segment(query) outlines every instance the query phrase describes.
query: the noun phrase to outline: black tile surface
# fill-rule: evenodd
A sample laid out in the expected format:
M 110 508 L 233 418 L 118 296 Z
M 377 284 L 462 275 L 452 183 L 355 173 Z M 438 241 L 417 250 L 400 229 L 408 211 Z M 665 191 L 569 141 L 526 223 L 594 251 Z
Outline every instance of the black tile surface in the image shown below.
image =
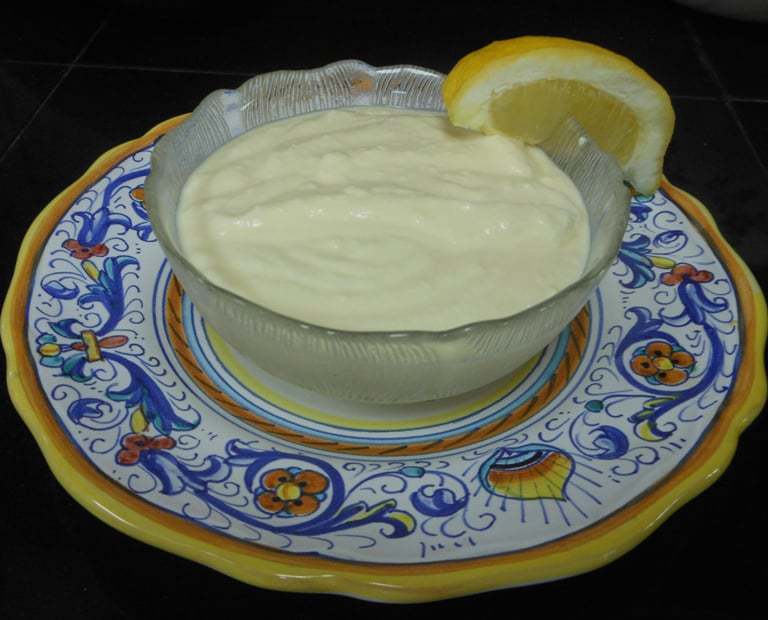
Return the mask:
M 65 6 L 39 6 L 14 3 L 12 7 L 5 7 L 0 22 L 0 60 L 12 60 L 68 63 L 74 60 L 105 18 L 109 11 L 93 2 L 88 8 L 69 3 Z
M 695 195 L 707 206 L 727 240 L 746 261 L 761 282 L 768 283 L 768 220 L 766 209 L 768 197 L 768 180 L 725 104 L 717 101 L 673 100 L 677 116 L 675 133 L 665 161 L 666 175 L 673 183 Z
M 181 9 L 161 15 L 138 0 L 121 5 L 81 60 L 100 67 L 75 67 L 0 163 L 3 223 L 0 234 L 3 255 L 2 288 L 4 292 L 22 235 L 43 206 L 74 180 L 105 150 L 139 135 L 166 118 L 189 111 L 209 91 L 238 85 L 247 74 L 283 67 L 313 66 L 353 55 L 377 64 L 409 62 L 448 70 L 460 55 L 491 40 L 524 32 L 559 34 L 595 41 L 633 57 L 676 95 L 677 129 L 666 160 L 666 176 L 707 204 L 726 238 L 745 259 L 763 286 L 768 286 L 768 181 L 757 157 L 768 160 L 768 126 L 764 104 L 730 103 L 753 143 L 751 147 L 700 58 L 682 20 L 701 18 L 665 2 L 507 2 L 505 13 L 491 4 L 425 3 L 403 20 L 403 10 L 362 6 L 330 17 L 327 4 L 287 4 L 259 20 L 239 14 L 226 21 Z M 280 593 L 254 588 L 130 538 L 99 522 L 64 491 L 48 468 L 36 444 L 4 392 L 0 396 L 0 412 L 4 412 L 0 446 L 0 618 L 224 618 L 266 614 L 296 617 L 423 617 L 436 614 L 596 618 L 636 617 L 759 618 L 768 572 L 765 526 L 768 510 L 761 494 L 768 430 L 765 413 L 743 434 L 733 462 L 714 486 L 684 506 L 638 547 L 600 570 L 563 581 L 420 606 L 389 607 L 338 597 Z M 102 18 L 94 12 L 89 21 L 58 19 L 27 25 L 0 20 L 0 55 L 67 63 L 77 55 Z M 64 65 L 19 76 L 20 65 L 0 77 L 0 113 L 24 123 L 46 93 L 46 84 Z M 698 21 L 694 21 L 713 67 L 730 92 L 741 70 L 722 59 Z M 746 39 L 739 44 L 746 50 L 762 48 L 757 28 L 728 25 Z M 102 65 L 145 65 L 153 71 L 108 68 Z M 235 71 L 244 75 L 201 73 L 218 70 Z M 4 135 L 4 117 L 0 116 L 0 141 Z M 754 62 L 756 73 L 766 69 Z
M 733 102 L 732 104 L 741 121 L 750 140 L 757 152 L 765 168 L 768 169 L 768 102 L 764 103 L 754 102 Z
M 221 20 L 209 15 L 203 21 L 194 13 L 154 13 L 152 29 L 143 28 L 147 16 L 129 11 L 112 18 L 83 57 L 84 63 L 175 67 L 256 73 L 283 68 L 304 68 L 318 66 L 344 58 L 357 58 L 376 65 L 402 63 L 419 64 L 446 72 L 463 55 L 494 40 L 529 34 L 575 37 L 596 43 L 633 58 L 675 95 L 717 95 L 717 89 L 692 48 L 682 17 L 686 12 L 665 1 L 636 3 L 631 10 L 622 2 L 601 1 L 517 3 L 511 11 L 509 3 L 482 1 L 463 4 L 426 2 L 395 8 L 388 5 L 362 3 L 345 11 L 330 12 L 324 3 L 291 3 L 265 8 L 263 12 L 243 14 L 239 20 Z
M 58 66 L 32 65 L 0 62 L 0 157 L 4 153 L 7 147 L 29 120 L 45 98 L 64 73 L 66 67 Z
M 704 49 L 712 64 L 719 74 L 729 95 L 736 97 L 756 97 L 768 100 L 768 23 L 754 23 L 712 16 L 691 12 L 689 20 L 703 45 Z

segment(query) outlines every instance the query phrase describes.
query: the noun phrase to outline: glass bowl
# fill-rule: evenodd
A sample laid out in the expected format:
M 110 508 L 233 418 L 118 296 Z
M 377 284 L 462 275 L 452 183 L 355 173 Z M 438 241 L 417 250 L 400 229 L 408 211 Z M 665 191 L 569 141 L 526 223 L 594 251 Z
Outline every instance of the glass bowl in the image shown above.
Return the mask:
M 562 170 L 570 176 L 582 194 L 589 214 L 591 246 L 583 277 L 549 299 L 512 316 L 473 323 L 443 331 L 358 332 L 330 329 L 276 313 L 213 284 L 184 257 L 179 249 L 176 214 L 179 196 L 186 179 L 210 154 L 231 139 L 254 127 L 287 117 L 338 107 L 373 105 L 436 111 L 444 111 L 441 89 L 444 76 L 436 71 L 414 66 L 373 67 L 354 59 L 307 71 L 279 71 L 254 77 L 235 90 L 219 90 L 206 97 L 187 120 L 162 138 L 154 150 L 145 195 L 152 226 L 178 280 L 206 321 L 249 363 L 301 387 L 341 399 L 380 403 L 406 403 L 446 398 L 478 388 L 508 375 L 545 347 L 576 316 L 618 252 L 629 214 L 629 192 L 617 163 L 594 144 L 572 120 L 565 123 L 542 147 Z

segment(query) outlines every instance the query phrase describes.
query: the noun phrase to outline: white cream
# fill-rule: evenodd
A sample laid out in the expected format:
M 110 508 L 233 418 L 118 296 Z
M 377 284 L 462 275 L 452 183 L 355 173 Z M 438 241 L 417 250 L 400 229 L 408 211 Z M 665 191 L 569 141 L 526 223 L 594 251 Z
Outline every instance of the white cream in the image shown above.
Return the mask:
M 279 313 L 329 328 L 352 330 L 443 330 L 476 321 L 508 316 L 546 299 L 580 277 L 586 261 L 589 234 L 587 214 L 579 192 L 567 176 L 541 150 L 498 135 L 488 136 L 452 127 L 444 115 L 370 107 L 341 109 L 285 119 L 247 132 L 213 153 L 190 177 L 183 190 L 178 215 L 180 246 L 186 257 L 214 283 Z

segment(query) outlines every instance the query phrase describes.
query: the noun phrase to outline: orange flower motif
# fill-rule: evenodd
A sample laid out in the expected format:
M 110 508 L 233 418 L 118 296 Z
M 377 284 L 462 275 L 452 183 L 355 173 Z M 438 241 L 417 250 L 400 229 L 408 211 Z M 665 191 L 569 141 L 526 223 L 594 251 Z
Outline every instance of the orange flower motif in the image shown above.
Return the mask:
M 677 385 L 686 381 L 695 362 L 694 356 L 679 347 L 674 348 L 669 343 L 661 341 L 654 341 L 636 351 L 630 363 L 630 367 L 634 373 L 645 378 L 650 383 L 668 385 Z
M 136 187 L 129 192 L 129 196 L 134 200 L 138 202 L 143 203 L 144 202 L 145 192 L 143 187 Z
M 260 482 L 260 487 L 256 490 L 255 499 L 257 506 L 264 511 L 273 514 L 283 513 L 292 516 L 304 516 L 315 512 L 325 497 L 324 491 L 328 488 L 328 481 L 326 477 L 318 472 L 296 468 L 270 470 L 263 475 Z
M 62 247 L 68 250 L 71 256 L 79 260 L 86 260 L 93 257 L 101 257 L 107 255 L 109 251 L 108 247 L 102 243 L 98 243 L 91 246 L 83 245 L 75 239 L 67 239 L 62 245 Z
M 698 270 L 690 264 L 684 263 L 679 263 L 668 273 L 661 276 L 661 282 L 666 285 L 670 286 L 674 286 L 683 282 L 686 278 L 699 283 L 705 283 L 711 281 L 714 277 L 711 272 L 704 270 Z
M 169 449 L 173 448 L 176 444 L 175 440 L 167 436 L 160 436 L 152 438 L 146 435 L 137 433 L 125 435 L 121 441 L 123 448 L 116 455 L 117 462 L 122 465 L 132 465 L 138 462 L 142 451 L 147 450 L 156 450 Z

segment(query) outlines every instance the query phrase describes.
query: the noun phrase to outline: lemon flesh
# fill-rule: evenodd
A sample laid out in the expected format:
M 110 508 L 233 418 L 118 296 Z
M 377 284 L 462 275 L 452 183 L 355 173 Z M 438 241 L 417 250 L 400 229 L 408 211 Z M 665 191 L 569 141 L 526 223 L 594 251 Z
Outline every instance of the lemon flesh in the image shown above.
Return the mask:
M 586 83 L 572 80 L 542 80 L 507 90 L 492 99 L 490 107 L 490 116 L 493 129 L 497 132 L 515 136 L 530 144 L 538 144 L 546 140 L 560 124 L 570 117 L 575 118 L 602 149 L 614 155 L 621 165 L 626 165 L 630 159 L 637 141 L 639 129 L 638 121 L 632 110 L 616 98 Z
M 667 92 L 644 71 L 625 57 L 588 43 L 553 37 L 522 37 L 493 43 L 464 57 L 447 76 L 442 92 L 450 120 L 457 126 L 490 133 L 503 133 L 533 144 L 543 142 L 568 116 L 576 119 L 605 151 L 611 153 L 621 165 L 628 180 L 642 193 L 652 193 L 658 188 L 662 175 L 663 159 L 674 128 L 674 112 Z

